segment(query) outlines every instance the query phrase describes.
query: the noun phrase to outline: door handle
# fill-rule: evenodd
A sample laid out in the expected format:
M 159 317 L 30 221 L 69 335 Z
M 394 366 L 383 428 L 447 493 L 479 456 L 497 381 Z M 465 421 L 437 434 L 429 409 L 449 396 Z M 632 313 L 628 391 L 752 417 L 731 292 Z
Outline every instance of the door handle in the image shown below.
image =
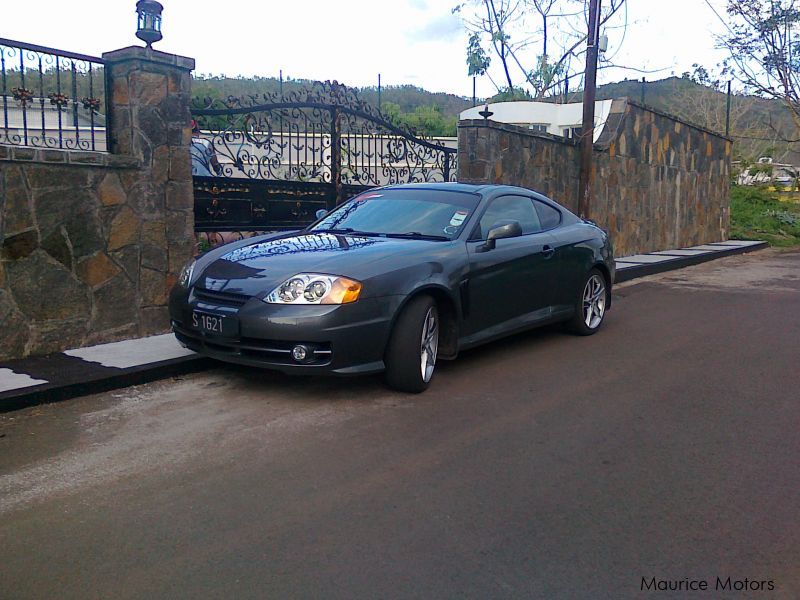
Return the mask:
M 548 245 L 544 245 L 542 250 L 542 254 L 543 254 L 545 259 L 549 259 L 550 258 L 554 255 L 555 249 L 552 247 Z

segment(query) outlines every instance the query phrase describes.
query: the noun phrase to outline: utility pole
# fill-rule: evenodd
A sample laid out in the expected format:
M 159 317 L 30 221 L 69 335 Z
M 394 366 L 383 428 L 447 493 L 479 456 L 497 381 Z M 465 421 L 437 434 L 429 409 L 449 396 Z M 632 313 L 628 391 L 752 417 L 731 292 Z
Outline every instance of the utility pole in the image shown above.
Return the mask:
M 476 76 L 473 75 L 472 80 L 473 87 L 472 98 L 472 106 L 475 107 L 476 105 Z
M 731 102 L 731 79 L 727 83 L 727 89 L 726 110 L 725 133 L 726 137 L 728 137 L 730 133 L 730 124 Z
M 582 217 L 589 217 L 593 192 L 592 188 L 593 180 L 593 168 L 592 164 L 594 119 L 596 90 L 596 79 L 598 56 L 598 42 L 601 0 L 589 0 L 589 18 L 587 40 L 587 48 L 583 100 L 583 119 L 581 131 L 580 178 L 578 205 L 578 214 Z

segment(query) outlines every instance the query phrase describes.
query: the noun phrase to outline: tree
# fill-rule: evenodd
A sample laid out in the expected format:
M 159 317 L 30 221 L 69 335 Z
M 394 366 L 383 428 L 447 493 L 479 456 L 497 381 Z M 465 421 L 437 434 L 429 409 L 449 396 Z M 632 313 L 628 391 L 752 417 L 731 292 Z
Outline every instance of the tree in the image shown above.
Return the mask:
M 765 112 L 762 105 L 765 101 L 752 96 L 735 94 L 731 98 L 730 115 L 727 114 L 727 98 L 726 94 L 727 82 L 715 77 L 703 66 L 694 63 L 692 72 L 684 72 L 670 94 L 669 111 L 686 120 L 716 132 L 724 132 L 727 118 L 729 120 L 730 134 L 736 141 L 737 158 L 749 158 L 754 160 L 764 155 L 765 150 L 775 142 L 775 137 L 764 120 Z
M 460 15 L 470 35 L 467 50 L 467 62 L 470 75 L 486 74 L 492 57 L 499 59 L 504 81 L 501 85 L 490 78 L 499 92 L 515 93 L 515 90 L 524 89 L 536 99 L 565 93 L 568 79 L 582 76 L 587 28 L 586 2 L 582 0 L 468 0 L 456 6 L 452 11 Z M 601 27 L 608 28 L 626 26 L 618 18 L 625 0 L 606 0 L 601 15 Z
M 719 44 L 729 52 L 724 71 L 729 73 L 744 85 L 747 90 L 763 97 L 779 99 L 790 111 L 796 130 L 800 134 L 800 30 L 800 11 L 795 0 L 728 0 L 727 7 L 728 20 L 726 24 L 727 32 L 718 37 Z
M 382 112 L 393 123 L 407 126 L 420 135 L 437 136 L 455 136 L 457 132 L 457 116 L 444 116 L 436 105 L 418 106 L 411 112 L 403 112 L 398 104 L 391 102 L 385 102 L 382 107 Z

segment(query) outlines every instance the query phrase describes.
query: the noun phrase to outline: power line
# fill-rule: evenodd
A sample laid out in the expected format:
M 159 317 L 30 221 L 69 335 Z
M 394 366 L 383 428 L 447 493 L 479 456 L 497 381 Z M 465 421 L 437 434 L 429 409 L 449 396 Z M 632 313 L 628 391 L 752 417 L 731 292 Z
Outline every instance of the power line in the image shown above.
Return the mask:
M 761 141 L 768 141 L 777 143 L 778 142 L 792 144 L 800 142 L 800 139 L 789 140 L 783 139 L 779 137 L 764 137 L 741 135 L 736 135 L 732 134 L 727 137 L 738 139 L 743 139 Z
M 719 13 L 709 0 L 704 0 L 704 1 L 712 11 L 728 30 L 733 34 L 734 32 L 725 20 Z

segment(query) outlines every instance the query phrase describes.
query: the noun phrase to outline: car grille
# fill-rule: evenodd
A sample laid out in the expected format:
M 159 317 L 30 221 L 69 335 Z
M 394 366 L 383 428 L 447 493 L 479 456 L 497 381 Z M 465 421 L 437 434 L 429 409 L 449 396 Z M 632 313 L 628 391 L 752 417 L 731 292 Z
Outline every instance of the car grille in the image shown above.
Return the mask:
M 192 292 L 197 300 L 204 303 L 208 303 L 220 306 L 237 307 L 237 308 L 242 306 L 252 297 L 247 295 L 229 292 L 217 291 L 195 287 Z

